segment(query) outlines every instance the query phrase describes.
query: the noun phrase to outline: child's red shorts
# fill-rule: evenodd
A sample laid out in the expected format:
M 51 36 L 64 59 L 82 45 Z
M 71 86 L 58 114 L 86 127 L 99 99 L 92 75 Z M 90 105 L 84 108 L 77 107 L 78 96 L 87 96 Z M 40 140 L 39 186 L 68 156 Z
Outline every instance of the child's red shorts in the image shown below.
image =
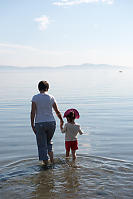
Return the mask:
M 76 140 L 74 141 L 65 141 L 65 147 L 67 151 L 70 151 L 70 149 L 73 150 L 77 150 L 78 148 L 78 141 Z

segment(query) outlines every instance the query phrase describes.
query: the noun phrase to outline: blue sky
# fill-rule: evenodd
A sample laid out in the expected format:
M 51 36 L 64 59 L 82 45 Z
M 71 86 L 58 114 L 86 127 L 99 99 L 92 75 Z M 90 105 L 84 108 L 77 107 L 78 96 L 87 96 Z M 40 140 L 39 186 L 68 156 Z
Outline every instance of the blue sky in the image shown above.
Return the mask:
M 60 66 L 70 64 L 81 64 L 85 63 L 122 65 L 133 66 L 133 0 L 4 0 L 0 0 L 0 65 L 27 66 Z

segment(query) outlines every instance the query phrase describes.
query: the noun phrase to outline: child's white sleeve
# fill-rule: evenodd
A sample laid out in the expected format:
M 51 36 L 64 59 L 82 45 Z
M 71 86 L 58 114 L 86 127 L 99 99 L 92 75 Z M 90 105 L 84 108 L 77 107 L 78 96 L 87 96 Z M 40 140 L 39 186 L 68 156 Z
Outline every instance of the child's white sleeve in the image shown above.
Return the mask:
M 66 124 L 65 124 L 63 129 L 61 129 L 61 132 L 64 133 L 66 132 Z

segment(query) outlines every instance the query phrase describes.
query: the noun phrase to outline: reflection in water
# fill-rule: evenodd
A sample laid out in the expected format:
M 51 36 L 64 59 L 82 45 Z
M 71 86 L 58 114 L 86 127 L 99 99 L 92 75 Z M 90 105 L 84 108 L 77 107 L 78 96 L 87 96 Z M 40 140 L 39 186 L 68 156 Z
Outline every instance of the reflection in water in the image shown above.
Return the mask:
M 80 180 L 80 176 L 77 168 L 76 167 L 75 163 L 71 162 L 67 162 L 68 165 L 65 169 L 64 167 L 64 171 L 62 173 L 62 177 L 64 180 L 63 185 L 65 196 L 66 194 L 71 196 L 67 197 L 69 198 L 73 197 L 72 196 L 76 198 L 77 194 L 77 193 L 79 190 Z
M 29 159 L 22 161 L 9 165 L 1 170 L 2 175 L 0 181 L 0 197 L 3 199 L 16 199 L 20 198 L 37 199 L 78 199 L 94 199 L 115 199 L 113 198 L 122 199 L 133 199 L 133 163 L 112 159 L 93 156 L 85 156 L 81 155 L 77 157 L 77 159 L 75 163 L 71 161 L 65 161 L 63 156 L 59 158 L 57 156 L 54 167 L 50 166 L 46 169 L 38 164 L 37 160 L 33 159 Z
M 31 180 L 35 188 L 35 189 L 32 193 L 32 198 L 39 198 L 37 199 L 46 198 L 74 198 L 72 197 L 76 198 L 78 196 L 79 186 L 80 185 L 79 180 L 79 174 L 77 168 L 77 167 L 74 162 L 66 162 L 68 163 L 62 162 L 57 160 L 57 165 L 54 166 L 56 167 L 52 169 L 52 167 L 44 170 L 42 166 L 40 172 L 33 177 L 32 180 Z M 61 192 L 61 196 L 60 194 Z
M 35 198 L 43 198 L 45 196 L 47 198 L 51 198 L 53 193 L 54 187 L 54 171 L 52 170 L 43 170 L 41 169 L 39 173 L 34 176 L 31 180 L 35 188 L 35 189 L 32 193 L 32 197 Z

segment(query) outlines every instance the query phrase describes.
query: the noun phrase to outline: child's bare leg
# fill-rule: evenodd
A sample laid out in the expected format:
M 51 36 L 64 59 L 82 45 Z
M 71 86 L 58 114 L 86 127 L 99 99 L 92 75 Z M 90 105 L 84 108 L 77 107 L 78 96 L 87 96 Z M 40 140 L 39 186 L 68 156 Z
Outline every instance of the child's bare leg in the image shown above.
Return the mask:
M 53 151 L 49 151 L 51 152 L 48 152 L 48 154 L 50 158 L 50 161 L 53 165 L 54 161 L 53 156 Z
M 66 158 L 70 157 L 69 156 L 69 151 L 66 150 Z
M 74 161 L 76 158 L 76 150 L 72 150 L 72 157 Z

